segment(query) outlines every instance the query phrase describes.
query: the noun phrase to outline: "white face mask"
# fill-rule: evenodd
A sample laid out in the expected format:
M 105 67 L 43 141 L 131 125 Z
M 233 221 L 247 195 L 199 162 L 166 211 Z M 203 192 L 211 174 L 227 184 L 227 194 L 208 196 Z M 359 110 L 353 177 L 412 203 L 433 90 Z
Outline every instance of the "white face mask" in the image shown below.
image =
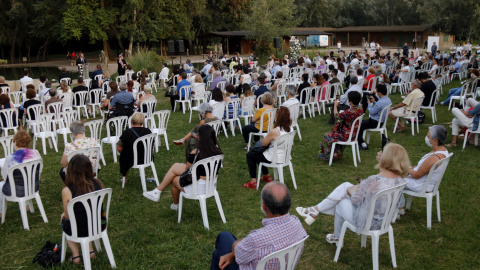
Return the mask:
M 266 217 L 267 215 L 264 209 L 263 208 L 263 202 L 264 201 L 260 200 L 260 208 L 262 212 Z
M 380 76 L 379 81 L 381 84 L 383 81 L 383 80 Z
M 425 144 L 426 142 L 427 146 L 432 147 L 433 145 L 431 143 L 429 138 L 428 137 L 427 135 L 425 138 Z

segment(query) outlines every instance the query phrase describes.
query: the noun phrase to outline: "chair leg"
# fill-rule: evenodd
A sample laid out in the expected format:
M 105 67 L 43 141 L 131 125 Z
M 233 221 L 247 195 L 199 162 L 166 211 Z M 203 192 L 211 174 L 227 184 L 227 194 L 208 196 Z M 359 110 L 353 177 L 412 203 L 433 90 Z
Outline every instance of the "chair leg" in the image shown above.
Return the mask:
M 247 147 L 247 153 L 250 149 L 252 136 L 252 133 L 249 133 L 249 139 Z
M 178 221 L 176 222 L 180 223 L 182 214 L 183 202 L 183 193 L 181 192 L 179 196 L 179 200 L 178 215 Z
M 106 252 L 112 268 L 116 268 L 116 264 L 114 258 L 110 243 L 108 236 L 106 233 L 107 232 L 104 232 L 104 236 L 102 238 L 105 249 Z
M 295 125 L 297 132 L 297 133 L 299 137 L 300 141 L 302 141 L 302 138 L 300 133 L 300 129 L 298 123 Z
M 95 250 L 98 252 L 101 252 L 102 250 L 100 243 L 100 240 L 98 239 L 93 241 L 95 246 Z
M 284 184 L 285 184 L 283 171 L 283 167 L 279 167 L 275 168 L 278 169 L 275 171 L 278 171 L 279 182 L 283 183 Z
M 5 196 L 2 202 L 3 204 L 3 206 L 1 219 L 1 223 L 3 224 L 5 220 L 6 213 L 7 207 L 7 202 Z
M 395 124 L 394 128 L 393 133 L 395 133 L 398 125 L 399 118 L 397 118 Z
M 427 228 L 430 229 L 431 229 L 432 215 L 432 198 L 431 196 L 427 196 L 426 198 L 427 208 Z
M 40 197 L 38 193 L 36 193 L 35 196 L 36 202 L 39 209 L 39 211 L 44 221 L 44 223 L 48 223 L 48 220 L 44 209 L 43 204 Z M 32 207 L 31 209 L 33 209 Z
M 167 150 L 169 150 L 169 146 L 168 141 L 167 134 L 165 131 L 164 135 L 165 143 Z
M 341 232 L 339 238 L 339 240 L 337 244 L 337 247 L 334 259 L 334 262 L 337 262 L 339 257 L 342 246 L 343 246 L 344 238 L 346 232 L 347 226 L 345 222 L 344 222 L 342 226 Z
M 394 238 L 393 230 L 392 226 L 389 226 L 388 232 L 389 238 L 389 242 L 391 255 L 392 261 L 392 266 L 395 268 L 397 268 L 396 257 L 395 249 Z
M 86 270 L 91 270 L 90 252 L 89 246 L 88 242 L 82 242 L 80 243 L 81 247 L 83 260 L 84 268 Z
M 406 205 L 405 207 L 408 211 L 411 207 L 411 203 L 412 203 L 413 196 L 408 195 L 404 195 L 407 196 L 406 201 Z
M 42 146 L 43 154 L 46 155 L 46 141 L 45 137 L 43 137 L 41 138 L 42 142 Z
M 377 234 L 373 234 L 371 235 L 372 243 L 372 258 L 373 268 L 374 270 L 378 270 L 379 268 L 378 254 L 379 252 L 379 235 Z
M 437 214 L 438 220 L 440 223 L 441 219 L 440 204 L 440 194 L 438 190 L 437 191 L 436 199 L 437 207 Z
M 61 263 L 63 263 L 65 261 L 66 251 L 68 247 L 66 240 L 66 237 L 64 231 L 62 234 L 62 247 L 64 248 L 61 248 Z
M 219 211 L 221 218 L 224 224 L 225 222 L 226 224 L 226 221 L 223 209 L 218 192 L 216 190 L 214 196 L 216 201 L 217 207 Z
M 361 235 L 361 248 L 366 248 L 367 239 L 367 235 Z
M 261 170 L 263 166 L 263 164 L 261 161 L 258 166 L 257 181 L 257 189 L 256 187 L 257 191 L 259 189 L 260 181 L 261 174 Z
M 243 133 L 241 125 L 241 122 L 239 118 L 236 119 L 238 120 L 236 120 L 239 127 L 239 129 L 241 133 L 242 135 Z
M 204 227 L 209 230 L 209 225 L 207 212 L 206 201 L 205 199 L 199 199 L 200 205 L 202 216 Z
M 227 139 L 228 137 L 228 135 L 226 127 L 224 122 L 222 122 L 222 126 L 224 133 L 226 137 Z
M 155 166 L 153 162 L 152 162 L 151 166 L 155 181 L 156 181 L 157 186 L 159 186 L 160 185 L 157 174 Z
M 113 156 L 114 162 L 115 163 L 117 163 L 117 157 L 115 143 L 111 142 L 113 143 L 111 143 Z
M 106 166 L 106 164 L 103 152 L 103 144 L 101 144 L 100 149 L 100 153 L 99 153 L 102 160 L 104 166 Z
M 192 110 L 190 110 L 190 114 L 189 123 L 191 123 L 192 114 Z
M 336 143 L 333 143 L 331 148 L 330 155 L 329 166 L 331 166 L 333 159 L 333 154 L 335 149 Z
M 293 184 L 295 189 L 297 189 L 297 185 L 296 184 L 294 172 L 292 163 L 290 161 L 289 163 L 289 167 L 292 180 Z
M 352 147 L 352 154 L 354 165 L 354 167 L 357 167 L 357 163 L 356 156 L 357 155 L 356 152 L 356 147 L 355 145 L 351 145 Z M 333 153 L 332 151 L 331 156 Z
M 141 185 L 142 185 L 143 192 L 146 192 L 147 191 L 146 186 L 146 182 L 145 169 L 144 167 L 140 167 L 139 169 L 141 181 Z
M 29 230 L 28 218 L 27 216 L 26 205 L 24 200 L 20 200 L 22 201 L 19 201 L 19 206 L 22 219 L 23 227 L 25 230 Z

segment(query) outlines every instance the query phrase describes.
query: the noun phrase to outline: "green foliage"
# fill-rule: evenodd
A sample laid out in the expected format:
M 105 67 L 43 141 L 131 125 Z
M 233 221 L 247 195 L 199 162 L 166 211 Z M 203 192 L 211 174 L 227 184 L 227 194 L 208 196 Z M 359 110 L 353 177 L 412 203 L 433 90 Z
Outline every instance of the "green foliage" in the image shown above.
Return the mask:
M 128 64 L 132 65 L 133 70 L 138 71 L 142 69 L 146 69 L 150 72 L 157 72 L 161 71 L 162 67 L 162 65 L 165 61 L 165 58 L 159 55 L 153 51 L 141 51 L 136 53 L 132 56 L 128 58 Z

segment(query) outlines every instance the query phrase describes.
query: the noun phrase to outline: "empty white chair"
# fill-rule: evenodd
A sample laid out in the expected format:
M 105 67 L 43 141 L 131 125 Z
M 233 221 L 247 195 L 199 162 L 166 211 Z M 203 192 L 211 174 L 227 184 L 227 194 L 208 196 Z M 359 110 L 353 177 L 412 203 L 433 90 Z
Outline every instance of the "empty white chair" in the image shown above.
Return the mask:
M 274 169 L 274 179 L 277 180 L 278 178 L 281 183 L 285 183 L 284 182 L 283 168 L 287 166 L 289 167 L 292 180 L 295 189 L 297 189 L 294 173 L 293 166 L 291 162 L 291 152 L 293 144 L 293 140 L 295 135 L 295 131 L 282 135 L 272 142 L 273 146 L 271 146 L 273 149 L 272 154 L 273 152 L 271 163 L 265 163 L 261 162 L 259 163 L 257 181 L 257 191 L 261 183 L 260 182 L 261 170 L 262 166 L 272 168 Z M 283 149 L 283 155 L 278 155 L 278 148 L 280 144 Z
M 419 133 L 419 129 L 418 112 L 419 111 L 423 101 L 424 97 L 419 97 L 414 99 L 412 103 L 411 110 L 409 111 L 407 116 L 401 118 L 407 119 L 410 121 L 412 130 L 412 136 L 414 136 L 414 132 L 415 128 L 414 127 L 416 122 L 417 128 L 417 133 Z M 397 117 L 393 133 L 395 133 L 400 117 Z
M 100 88 L 96 88 L 88 91 L 88 95 L 89 101 L 87 105 L 90 106 L 91 106 L 92 114 L 93 118 L 95 118 L 95 109 L 98 107 L 99 114 L 102 114 L 101 105 L 102 94 L 103 90 Z
M 368 144 L 370 140 L 370 133 L 373 132 L 380 132 L 380 139 L 384 133 L 387 138 L 388 138 L 387 130 L 386 125 L 388 118 L 388 114 L 390 110 L 391 106 L 392 105 L 387 105 L 382 111 L 379 117 L 378 123 L 376 128 L 370 129 L 365 129 L 363 133 L 363 137 L 367 143 Z
M 218 102 L 212 105 L 213 110 L 211 114 L 219 119 L 223 119 L 224 114 L 225 110 L 225 102 L 221 101 L 223 102 Z M 228 134 L 226 130 L 226 127 L 223 121 L 221 121 L 221 125 L 223 129 L 225 135 L 228 139 Z M 217 136 L 218 138 L 218 134 L 217 132 Z
M 84 84 L 88 89 L 89 90 L 91 89 L 92 79 L 88 78 L 84 78 Z
M 83 263 L 86 270 L 91 270 L 89 243 L 93 240 L 97 251 L 101 251 L 100 241 L 98 240 L 102 239 L 110 263 L 112 268 L 116 268 L 115 262 L 113 254 L 107 232 L 107 227 L 102 232 L 102 210 L 105 206 L 105 218 L 108 226 L 109 209 L 111 200 L 112 189 L 109 188 L 104 189 L 89 193 L 74 198 L 67 204 L 67 211 L 70 221 L 72 234 L 71 236 L 63 232 L 62 237 L 62 241 L 61 262 L 63 263 L 65 260 L 66 251 L 68 246 L 66 241 L 70 241 L 80 243 L 83 257 Z M 77 223 L 75 215 L 74 206 L 76 204 L 81 204 L 85 207 L 88 227 L 88 236 L 82 237 L 78 236 Z
M 85 129 L 86 130 L 87 126 L 90 132 L 88 136 L 96 140 L 98 145 L 102 144 L 101 143 L 101 134 L 104 120 L 93 120 L 84 123 Z M 103 153 L 103 150 L 101 146 L 100 148 L 100 156 L 103 162 L 104 166 L 106 165 Z
M 242 132 L 241 129 L 241 122 L 238 116 L 238 112 L 240 107 L 241 102 L 240 98 L 231 99 L 231 100 L 225 104 L 225 111 L 226 109 L 225 115 L 224 122 L 229 122 L 231 132 L 234 137 L 235 135 L 235 123 L 236 125 L 237 123 L 240 128 L 240 132 Z
M 56 131 L 56 139 L 58 143 L 58 134 L 63 135 L 64 145 L 67 145 L 68 141 L 68 137 L 67 135 L 71 134 L 70 127 L 71 123 L 75 121 L 77 117 L 76 111 L 67 111 L 59 113 L 58 122 L 59 127 Z
M 119 117 L 115 117 L 108 120 L 106 124 L 107 137 L 101 139 L 101 147 L 103 152 L 103 145 L 106 144 L 111 144 L 114 162 L 115 164 L 117 161 L 117 157 L 116 144 L 127 125 L 128 116 L 121 116 Z M 111 134 L 111 129 L 110 131 L 111 126 L 115 134 Z
M 80 119 L 81 115 L 80 110 L 83 109 L 84 111 L 84 115 L 85 115 L 87 119 L 89 119 L 87 109 L 86 103 L 87 99 L 88 91 L 80 91 L 75 93 L 74 94 L 74 103 L 73 108 L 78 110 L 77 111 Z
M 255 136 L 261 136 L 265 137 L 269 131 L 273 128 L 277 109 L 272 109 L 266 111 L 262 113 L 260 118 L 259 121 L 260 121 L 259 132 L 253 132 L 249 133 L 249 140 L 247 148 L 248 148 L 247 151 L 249 151 L 251 146 L 252 137 Z M 268 117 L 267 131 L 263 131 L 264 129 L 264 118 Z
M 300 108 L 302 109 L 303 113 L 303 119 L 306 119 L 306 112 L 305 108 L 307 107 L 311 118 L 312 116 L 312 110 L 315 108 L 311 108 L 311 104 L 312 92 L 312 88 L 308 87 L 305 88 L 300 91 Z
M 475 131 L 474 131 L 470 128 L 465 131 L 465 137 L 463 145 L 463 149 L 465 149 L 468 139 L 469 135 L 474 134 L 475 136 L 474 141 L 476 147 L 478 144 L 478 136 L 480 133 L 480 129 L 478 129 Z
M 40 177 L 43 166 L 43 161 L 40 159 L 36 159 L 12 166 L 8 171 L 8 183 L 10 186 L 11 196 L 3 195 L 2 225 L 4 223 L 7 209 L 7 201 L 18 202 L 24 229 L 29 230 L 26 206 L 28 205 L 31 213 L 34 212 L 33 204 L 32 202 L 34 198 L 37 203 L 38 208 L 45 223 L 48 222 L 38 190 L 36 190 L 36 186 L 40 183 Z M 24 193 L 24 197 L 18 197 L 16 193 L 15 180 L 14 172 L 16 174 L 20 173 L 23 180 Z
M 266 256 L 261 260 L 257 263 L 256 270 L 264 270 L 267 263 L 272 260 L 277 260 L 280 267 L 277 269 L 288 270 L 294 270 L 301 256 L 303 249 L 305 240 L 310 236 L 306 236 L 306 237 L 298 242 L 291 245 L 283 249 L 277 251 Z
M 146 187 L 146 183 L 145 168 L 150 167 L 152 168 L 153 173 L 157 186 L 160 185 L 153 160 L 153 148 L 154 142 L 157 136 L 157 134 L 152 133 L 138 138 L 134 141 L 133 148 L 133 164 L 132 169 L 139 169 L 141 181 L 143 192 L 147 191 Z M 140 163 L 138 149 L 140 145 L 143 147 L 144 152 L 142 156 L 144 162 Z M 124 187 L 126 180 L 124 176 L 122 179 L 122 188 Z
M 451 96 L 448 108 L 448 110 L 451 110 L 451 108 L 455 107 L 456 101 L 457 99 L 462 107 L 465 107 L 467 98 L 468 91 L 470 87 L 470 83 L 466 83 L 462 85 L 462 90 L 460 96 Z
M 451 152 L 449 155 L 442 159 L 436 162 L 431 168 L 428 175 L 426 180 L 422 188 L 419 192 L 415 192 L 410 190 L 404 190 L 403 193 L 408 196 L 406 203 L 406 209 L 410 209 L 413 196 L 414 197 L 422 197 L 426 199 L 427 205 L 427 228 L 431 230 L 432 214 L 432 205 L 433 197 L 437 196 L 436 197 L 437 211 L 438 221 L 441 222 L 440 203 L 440 194 L 438 190 L 451 157 L 454 155 Z M 428 190 L 428 187 L 431 181 L 436 181 L 433 190 Z M 438 179 L 432 179 L 435 170 L 440 170 L 437 175 Z
M 1 145 L 4 152 L 4 158 L 1 158 L 0 161 L 0 168 L 3 168 L 4 162 L 6 157 L 10 155 L 14 152 L 13 135 L 9 135 L 11 136 L 6 136 L 0 137 L 0 145 Z M 1 193 L 1 189 L 0 191 Z
M 9 131 L 11 130 L 15 133 L 16 133 L 19 126 L 18 119 L 18 110 L 15 108 L 11 108 L 9 109 L 4 109 L 0 110 L 0 118 L 1 128 L 2 128 L 4 132 L 4 136 L 7 136 Z
M 98 170 L 100 169 L 100 165 L 99 161 L 100 157 L 100 147 L 92 147 L 88 148 L 85 148 L 76 150 L 70 153 L 67 157 L 68 162 L 76 155 L 83 155 L 87 156 L 92 164 L 96 177 L 98 177 Z
M 357 163 L 356 159 L 358 154 L 358 159 L 360 163 L 361 161 L 358 140 L 359 132 L 363 117 L 363 114 L 355 119 L 351 126 L 351 130 L 347 141 L 341 141 L 333 142 L 331 148 L 329 164 L 330 167 L 332 163 L 336 145 L 347 145 L 352 147 L 352 154 L 355 168 L 356 166 L 357 168 Z M 353 139 L 353 137 L 354 132 L 355 133 L 355 137 Z
M 206 229 L 209 229 L 208 215 L 207 214 L 206 199 L 207 199 L 213 196 L 214 197 L 223 223 L 226 223 L 226 221 L 220 199 L 219 195 L 216 188 L 217 186 L 217 181 L 218 177 L 217 173 L 220 167 L 224 157 L 224 154 L 215 156 L 203 159 L 196 162 L 192 166 L 191 172 L 192 174 L 192 193 L 186 193 L 182 191 L 180 194 L 178 212 L 178 223 L 180 223 L 182 214 L 183 204 L 183 199 L 190 199 L 199 201 L 203 220 L 203 224 Z M 200 165 L 203 167 L 206 173 L 205 181 L 198 176 L 197 175 L 197 169 Z M 198 194 L 200 182 L 205 182 L 205 194 Z
M 334 260 L 337 263 L 343 243 L 345 234 L 347 228 L 361 235 L 361 247 L 366 247 L 367 236 L 372 237 L 372 253 L 373 269 L 378 270 L 379 268 L 378 256 L 379 252 L 379 236 L 388 232 L 389 237 L 390 249 L 392 260 L 392 264 L 395 269 L 397 267 L 396 260 L 393 229 L 391 225 L 392 218 L 397 212 L 397 205 L 401 194 L 404 188 L 405 184 L 402 184 L 376 193 L 371 200 L 370 208 L 369 210 L 364 228 L 357 228 L 347 221 L 344 221 L 341 231 Z M 382 198 L 387 201 L 386 207 L 381 226 L 379 230 L 370 230 L 375 210 L 376 203 L 379 198 Z
M 22 103 L 23 96 L 23 92 L 19 91 L 13 91 L 15 92 L 10 92 L 10 97 L 11 101 L 13 104 L 15 108 L 17 108 L 21 106 L 23 102 Z
M 34 136 L 33 141 L 33 149 L 35 149 L 37 139 L 40 138 L 42 142 L 43 154 L 46 155 L 46 139 L 48 139 L 51 149 L 53 144 L 54 151 L 58 153 L 56 137 L 56 133 L 53 128 L 54 128 L 54 121 L 55 115 L 52 113 L 43 113 L 36 119 L 36 123 L 32 127 L 33 132 Z
M 185 85 L 187 86 L 182 86 L 179 90 L 179 99 L 177 100 L 175 100 L 174 111 L 176 110 L 176 104 L 178 103 L 182 103 L 182 106 L 183 114 L 185 114 L 185 108 L 188 103 L 189 107 L 188 105 L 189 109 L 191 109 L 191 100 L 190 102 L 192 86 L 190 85 Z M 183 97 L 182 95 L 183 92 Z
M 157 91 L 158 93 L 156 79 L 157 74 L 156 72 L 152 72 L 148 74 L 148 78 L 150 83 L 151 83 L 152 89 L 154 88 L 156 93 Z
M 168 151 L 169 147 L 167 135 L 167 128 L 170 115 L 170 110 L 160 110 L 162 111 L 157 111 L 153 113 L 152 118 L 152 125 L 151 132 L 157 135 L 157 139 L 155 141 L 156 152 L 159 152 L 158 148 L 161 143 L 160 142 L 160 136 L 163 135 L 165 140 L 165 144 Z M 155 121 L 155 116 L 156 118 L 157 116 L 158 122 Z
M 290 113 L 290 117 L 292 121 L 291 127 L 297 131 L 300 141 L 302 140 L 300 132 L 300 129 L 298 124 L 298 120 L 300 108 L 300 103 L 295 103 L 297 104 L 293 104 L 287 107 L 289 109 Z

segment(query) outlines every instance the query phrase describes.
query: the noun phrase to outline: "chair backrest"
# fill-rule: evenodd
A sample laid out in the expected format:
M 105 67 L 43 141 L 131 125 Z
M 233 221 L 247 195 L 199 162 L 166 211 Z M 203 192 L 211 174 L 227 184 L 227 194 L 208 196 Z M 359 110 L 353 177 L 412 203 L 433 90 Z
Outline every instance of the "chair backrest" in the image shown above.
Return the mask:
M 64 106 L 63 101 L 58 101 L 60 102 L 53 102 L 49 104 L 48 104 L 47 108 L 47 112 L 52 113 L 55 115 L 55 120 L 56 120 L 58 115 L 65 110 L 63 108 Z
M 373 77 L 367 82 L 367 90 L 371 90 L 372 91 L 376 89 L 376 85 L 378 78 L 377 76 Z
M 223 102 L 218 102 L 212 105 L 213 110 L 212 114 L 219 119 L 223 119 L 224 114 L 225 110 L 225 102 L 221 101 Z
M 119 84 L 124 81 L 126 82 L 127 80 L 127 76 L 125 75 L 119 75 L 121 76 L 117 76 L 116 79 L 117 84 Z M 129 74 L 128 72 L 127 74 Z
M 107 137 L 111 137 L 110 127 L 112 127 L 115 132 L 115 137 L 119 138 L 123 132 L 126 126 L 127 126 L 128 116 L 119 116 L 109 119 L 106 123 Z
M 103 74 L 98 74 L 100 75 L 96 75 L 94 78 L 94 80 L 97 84 L 95 88 L 98 87 L 98 83 L 102 80 L 104 79 L 104 78 Z
M 0 110 L 0 117 L 1 127 L 6 128 L 14 128 L 19 126 L 18 119 L 18 110 L 15 108 L 10 108 L 8 109 L 4 109 Z
M 67 93 L 63 93 L 59 96 L 63 101 L 64 107 L 64 110 L 70 110 L 74 107 L 73 106 L 74 93 L 70 92 L 65 92 Z
M 160 110 L 162 111 L 157 111 L 152 114 L 152 118 L 155 119 L 156 116 L 158 120 L 158 122 L 152 121 L 152 129 L 157 129 L 162 130 L 165 132 L 166 132 L 168 124 L 169 119 L 171 112 L 170 110 Z
M 260 120 L 259 132 L 261 132 L 265 129 L 263 129 L 264 123 L 264 117 L 268 117 L 268 127 L 266 131 L 267 132 L 268 132 L 273 128 L 275 120 L 276 113 L 277 109 L 275 108 L 266 111 L 262 113 L 259 122 Z
M 134 141 L 133 146 L 133 166 L 140 165 L 147 165 L 145 164 L 153 163 L 153 148 L 157 134 L 152 133 L 152 134 L 145 135 L 138 138 Z M 141 163 L 140 164 L 139 153 L 139 146 L 143 147 L 144 153 L 140 156 L 143 158 L 143 162 Z
M 256 110 L 259 110 L 261 101 L 261 99 L 264 94 L 262 94 L 256 97 Z
M 10 87 L 6 86 L 2 86 L 1 88 L 0 86 L 0 94 L 5 94 L 9 95 L 10 93 Z
M 109 188 L 104 189 L 85 194 L 74 198 L 68 203 L 67 208 L 67 213 L 68 213 L 71 225 L 72 238 L 79 238 L 78 234 L 77 223 L 74 210 L 74 205 L 78 203 L 82 205 L 85 209 L 86 213 L 88 228 L 88 235 L 86 238 L 98 239 L 102 231 L 102 209 L 104 205 L 105 196 L 107 199 L 107 203 L 105 209 L 105 214 L 106 224 L 108 224 L 109 209 L 111 200 L 112 189 Z
M 359 132 L 363 117 L 363 115 L 359 115 L 354 121 L 351 126 L 351 128 L 348 140 L 345 142 L 352 142 L 357 141 L 359 134 Z M 353 138 L 353 134 L 355 134 L 355 138 Z
M 316 91 L 315 94 L 315 102 L 322 101 L 330 100 L 331 98 L 331 84 L 326 84 L 328 85 L 321 86 L 321 91 Z M 313 96 L 313 93 L 312 94 Z M 325 98 L 322 98 L 323 97 Z
M 276 89 L 277 93 L 277 97 L 280 96 L 285 96 L 286 94 L 286 83 L 287 82 L 283 81 L 282 82 L 278 84 Z
M 18 107 L 22 104 L 23 92 L 19 91 L 13 91 L 15 92 L 10 92 L 10 98 L 13 104 L 17 107 Z
M 219 88 L 223 93 L 225 90 L 226 81 L 221 81 L 217 83 L 217 88 Z
M 248 114 L 249 115 L 253 114 L 254 108 L 254 104 L 256 99 L 255 96 L 247 96 L 249 97 L 244 97 L 244 99 L 242 100 L 241 107 L 242 113 L 244 116 L 246 111 Z
M 80 91 L 75 93 L 74 92 L 75 100 L 75 106 L 82 106 L 86 105 L 87 96 L 89 92 L 87 91 Z
M 215 120 L 217 121 L 212 121 L 205 124 L 207 124 L 211 126 L 212 126 L 215 131 L 217 137 L 218 137 L 220 130 L 220 128 L 222 124 L 222 120 Z
M 100 143 L 101 138 L 101 134 L 104 121 L 100 119 L 101 120 L 95 120 L 89 121 L 84 123 L 85 128 L 89 127 L 88 128 L 90 132 L 89 137 L 93 138 L 98 142 L 96 143 Z
M 30 161 L 24 162 L 20 164 L 15 165 L 8 169 L 8 179 L 10 179 L 9 184 L 10 184 L 11 196 L 9 196 L 14 198 L 17 197 L 15 185 L 16 181 L 12 181 L 15 179 L 14 174 L 16 172 L 21 174 L 21 179 L 23 179 L 24 195 L 25 199 L 33 198 L 36 192 L 36 183 L 40 181 L 40 177 L 43 167 L 43 159 L 36 159 Z
M 70 111 L 64 111 L 60 113 L 57 115 L 57 119 L 59 124 L 59 128 L 62 129 L 70 129 L 70 125 L 77 119 L 77 111 L 72 111 L 74 110 Z
M 92 147 L 88 148 L 78 149 L 72 152 L 67 156 L 68 162 L 76 155 L 83 155 L 87 156 L 92 164 L 96 164 L 96 166 L 94 166 L 96 175 L 98 176 L 99 163 L 100 157 L 100 147 Z
M 418 114 L 419 109 L 420 110 L 422 103 L 424 99 L 424 97 L 417 97 L 419 98 L 415 98 L 412 103 L 411 109 L 408 113 L 408 116 L 406 117 L 411 117 L 415 116 L 415 118 Z
M 239 98 L 233 98 L 235 99 L 231 99 L 229 102 L 225 103 L 225 109 L 226 111 L 224 120 L 233 120 L 238 119 L 238 113 L 241 103 L 241 99 Z
M 38 81 L 37 86 L 38 91 L 41 91 L 46 88 L 45 83 L 43 83 L 40 81 Z
M 308 104 L 310 102 L 312 95 L 312 88 L 308 87 L 302 89 L 300 93 L 300 103 L 304 104 Z
M 88 78 L 87 78 L 85 79 L 84 80 L 84 84 L 89 90 L 91 87 L 92 79 Z
M 88 91 L 88 96 L 90 99 L 90 104 L 100 104 L 102 97 L 103 93 L 103 89 L 101 88 L 96 88 Z
M 269 261 L 273 260 L 271 263 L 279 261 L 279 269 L 286 270 L 293 270 L 298 262 L 302 254 L 305 241 L 309 236 L 307 235 L 306 237 L 299 241 L 283 249 L 277 251 L 266 256 L 259 261 L 256 267 L 256 270 L 264 270 L 266 265 Z
M 378 122 L 377 127 L 377 129 L 383 128 L 384 129 L 386 128 L 386 124 L 388 119 L 388 114 L 390 110 L 391 106 L 392 105 L 389 105 L 382 109 Z
M 140 110 L 144 115 L 145 113 L 145 117 L 150 118 L 151 118 L 155 110 L 157 104 L 157 100 L 146 100 L 141 103 Z
M 53 113 L 44 113 L 40 115 L 39 115 L 35 122 L 33 126 L 33 133 L 36 134 L 40 132 L 53 132 L 54 125 L 53 124 L 55 121 L 55 114 Z
M 338 95 L 343 95 L 344 93 L 343 84 L 341 83 L 333 83 L 335 84 L 331 84 L 331 88 L 333 88 L 334 94 L 333 96 L 336 97 Z
M 28 107 L 26 111 L 26 116 L 27 114 L 28 119 L 38 119 L 39 114 L 40 115 L 44 108 L 44 105 L 42 104 L 36 104 Z
M 385 213 L 383 215 L 382 223 L 379 230 L 378 230 L 380 234 L 387 232 L 389 228 L 392 221 L 393 215 L 397 212 L 398 208 L 397 205 L 406 183 L 404 183 L 388 189 L 383 190 L 376 193 L 371 200 L 366 221 L 364 228 L 357 228 L 357 233 L 364 234 L 369 234 L 374 215 L 380 213 L 375 213 L 375 208 L 377 200 L 381 198 L 386 201 Z
M 182 86 L 179 90 L 179 100 L 189 100 L 191 96 L 191 94 L 192 86 L 190 85 L 184 85 L 186 86 Z M 181 93 L 183 93 L 183 98 L 181 94 Z
M 152 72 L 148 74 L 149 81 L 153 83 L 155 83 L 157 74 L 156 72 Z
M 4 157 L 6 157 L 10 155 L 14 152 L 13 135 L 9 135 L 11 136 L 4 136 L 0 137 L 0 143 L 3 149 L 4 153 Z
M 437 97 L 439 94 L 439 89 L 437 88 L 436 90 L 432 92 L 430 99 L 430 101 L 428 107 L 435 107 L 435 101 Z M 423 104 L 423 101 L 422 102 Z
M 111 81 L 104 81 L 102 84 L 101 89 L 102 89 L 104 94 L 106 94 L 111 91 L 110 84 L 109 86 L 110 82 Z
M 26 86 L 30 84 L 33 84 L 33 80 L 29 80 L 21 82 L 21 88 L 25 93 L 26 91 Z
M 66 77 L 61 79 L 60 78 L 60 83 L 65 82 L 63 81 L 67 82 L 68 85 L 71 85 L 71 78 Z
M 205 196 L 210 197 L 208 196 L 213 196 L 216 190 L 217 180 L 217 173 L 221 165 L 222 159 L 223 161 L 224 155 L 222 154 L 196 161 L 192 166 L 191 173 L 192 171 L 192 187 L 193 189 L 192 194 L 197 194 L 197 180 L 200 179 L 200 176 L 197 176 L 197 168 L 202 165 L 206 173 L 205 182 L 206 180 L 206 189 Z
M 288 133 L 280 136 L 272 142 L 273 144 L 273 154 L 271 162 L 271 164 L 288 164 L 288 163 L 291 159 L 291 152 L 293 144 L 294 137 L 296 133 L 296 131 L 292 131 Z M 279 146 L 283 147 L 284 154 L 283 155 L 283 159 L 279 160 L 278 158 L 279 156 L 277 151 Z
M 427 189 L 431 181 L 436 180 L 434 187 L 432 191 L 433 194 L 436 194 L 443 178 L 445 172 L 450 160 L 453 155 L 453 153 L 449 153 L 446 157 L 436 162 L 431 168 L 428 175 L 426 180 L 420 192 L 419 193 L 431 192 Z M 436 170 L 439 170 L 436 175 L 434 175 L 434 174 Z M 437 179 L 431 179 L 435 176 Z
M 292 126 L 294 126 L 298 123 L 297 122 L 299 115 L 300 107 L 300 103 L 294 103 L 296 104 L 291 104 L 291 105 L 286 108 L 288 108 L 290 112 L 290 116 L 292 121 Z
M 134 73 L 134 71 L 126 71 L 125 75 L 123 76 L 125 76 L 127 81 L 132 80 L 132 78 L 131 78 Z

